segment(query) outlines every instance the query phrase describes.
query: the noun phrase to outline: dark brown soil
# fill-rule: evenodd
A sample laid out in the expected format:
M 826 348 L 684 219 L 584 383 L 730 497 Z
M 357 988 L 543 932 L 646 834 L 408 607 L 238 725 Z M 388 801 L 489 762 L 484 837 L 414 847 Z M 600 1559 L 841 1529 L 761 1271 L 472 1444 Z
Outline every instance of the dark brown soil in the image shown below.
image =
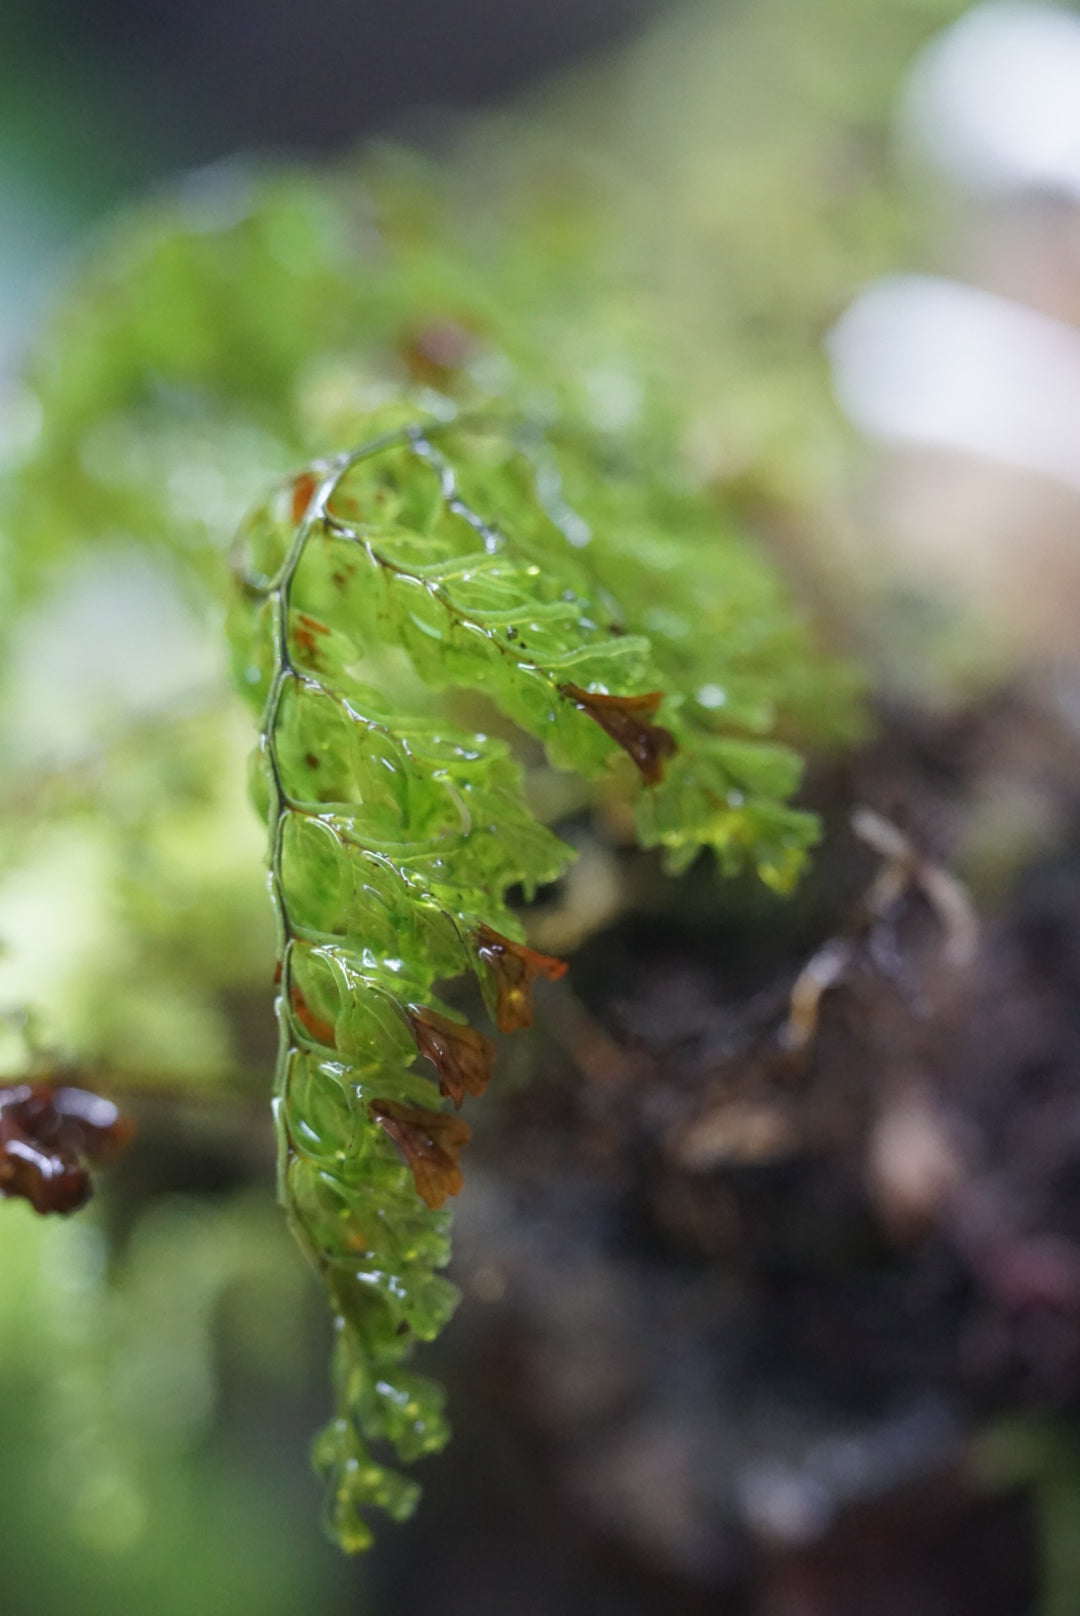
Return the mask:
M 830 829 L 814 875 L 794 904 L 766 899 L 749 882 L 730 890 L 700 867 L 673 893 L 641 855 L 627 855 L 628 912 L 576 955 L 569 980 L 544 994 L 528 1074 L 475 1140 L 458 1221 L 457 1275 L 468 1299 L 441 1348 L 460 1434 L 450 1455 L 430 1467 L 423 1519 L 385 1552 L 393 1609 L 548 1614 L 738 1611 L 764 1616 L 1022 1616 L 1039 1608 L 1038 1516 L 1031 1486 L 993 1484 L 979 1460 L 983 1435 L 1007 1417 L 1047 1411 L 1069 1430 L 1080 1401 L 1080 738 L 1041 701 L 1016 693 L 941 721 L 883 712 L 878 737 L 845 769 L 820 768 L 809 791 Z M 970 938 L 958 867 L 970 872 L 979 936 Z M 807 962 L 832 985 L 808 993 Z

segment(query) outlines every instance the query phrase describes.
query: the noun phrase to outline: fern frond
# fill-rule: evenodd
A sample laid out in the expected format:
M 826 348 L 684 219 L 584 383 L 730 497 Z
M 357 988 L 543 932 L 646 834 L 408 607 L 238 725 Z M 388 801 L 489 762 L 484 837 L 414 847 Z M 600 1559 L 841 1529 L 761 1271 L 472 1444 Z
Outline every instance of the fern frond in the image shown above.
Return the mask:
M 747 859 L 778 885 L 791 879 L 815 822 L 784 805 L 799 773 L 795 755 L 773 743 L 717 732 L 688 700 L 661 688 L 664 646 L 631 629 L 600 571 L 617 574 L 618 540 L 583 545 L 565 507 L 552 517 L 552 445 L 537 449 L 536 430 L 504 422 L 406 418 L 400 405 L 374 420 L 367 445 L 291 479 L 247 520 L 236 555 L 237 597 L 230 621 L 236 679 L 262 714 L 254 790 L 271 828 L 270 881 L 279 926 L 281 1044 L 274 1102 L 280 1141 L 280 1192 L 301 1243 L 324 1278 L 337 1322 L 337 1414 L 316 1443 L 316 1461 L 328 1480 L 331 1530 L 346 1547 L 364 1547 L 371 1534 L 361 1512 L 375 1504 L 398 1519 L 413 1507 L 416 1486 L 372 1457 L 371 1444 L 387 1443 L 406 1462 L 441 1446 L 447 1435 L 438 1388 L 400 1368 L 414 1341 L 431 1339 L 448 1319 L 457 1295 L 438 1272 L 449 1256 L 444 1202 L 461 1187 L 460 1153 L 470 1134 L 462 1118 L 435 1109 L 436 1090 L 414 1065 L 422 1055 L 455 1107 L 486 1088 L 495 1046 L 436 999 L 435 983 L 473 972 L 501 1032 L 529 1025 L 534 979 L 561 975 L 563 963 L 529 949 L 505 895 L 512 886 L 530 894 L 564 870 L 571 852 L 529 812 L 518 766 L 502 740 L 463 730 L 428 708 L 413 708 L 375 688 L 367 675 L 388 646 L 406 655 L 423 686 L 478 691 L 544 746 L 552 763 L 591 778 L 620 769 L 628 791 L 637 778 L 641 835 L 683 865 L 707 844 L 731 867 Z
M 281 1193 L 301 1243 L 325 1278 L 339 1330 L 334 1366 L 339 1410 L 316 1444 L 316 1460 L 328 1480 L 331 1530 L 350 1549 L 370 1540 L 361 1509 L 376 1504 L 398 1519 L 412 1508 L 417 1488 L 370 1456 L 369 1443 L 387 1441 L 406 1462 L 442 1446 L 447 1436 L 438 1387 L 399 1368 L 414 1339 L 431 1339 L 452 1312 L 457 1293 L 437 1272 L 449 1255 L 443 1201 L 461 1186 L 457 1159 L 468 1125 L 432 1110 L 433 1086 L 410 1068 L 419 1052 L 434 1063 L 442 1089 L 458 1101 L 486 1085 L 494 1047 L 437 1003 L 432 984 L 477 968 L 504 1026 L 525 1021 L 524 999 L 515 1014 L 504 1013 L 495 947 L 525 962 L 520 926 L 502 900 L 509 885 L 548 882 L 562 871 L 569 852 L 528 814 L 517 769 L 504 744 L 422 715 L 394 714 L 351 670 L 371 645 L 372 618 L 363 608 L 377 563 L 352 544 L 344 555 L 334 513 L 349 474 L 378 456 L 373 449 L 331 469 L 318 486 L 302 478 L 250 524 L 244 594 L 235 625 L 243 682 L 264 705 L 261 779 L 272 829 L 271 880 L 280 929 L 281 1045 L 275 1104 L 281 1149 Z

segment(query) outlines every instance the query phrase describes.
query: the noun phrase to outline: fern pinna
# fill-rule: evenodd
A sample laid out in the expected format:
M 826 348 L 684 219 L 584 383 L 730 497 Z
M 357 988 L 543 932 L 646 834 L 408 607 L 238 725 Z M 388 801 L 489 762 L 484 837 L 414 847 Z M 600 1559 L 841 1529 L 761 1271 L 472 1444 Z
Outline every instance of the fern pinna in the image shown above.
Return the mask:
M 591 467 L 587 445 L 549 442 L 532 426 L 455 417 L 448 405 L 440 417 L 376 416 L 364 446 L 297 475 L 249 518 L 239 539 L 231 633 L 238 682 L 262 714 L 254 789 L 270 825 L 270 885 L 278 919 L 280 1054 L 274 1100 L 280 1148 L 280 1193 L 301 1244 L 324 1279 L 336 1322 L 336 1413 L 315 1444 L 334 1536 L 351 1550 L 371 1542 L 364 1511 L 374 1504 L 400 1519 L 414 1507 L 418 1487 L 372 1454 L 387 1445 L 405 1462 L 442 1447 L 447 1435 L 439 1387 L 401 1367 L 415 1341 L 431 1339 L 449 1319 L 457 1292 L 438 1272 L 448 1260 L 448 1197 L 458 1193 L 468 1126 L 457 1110 L 486 1089 L 496 1046 L 435 996 L 434 985 L 473 971 L 500 1032 L 529 1025 L 534 980 L 561 976 L 564 963 L 531 950 L 505 895 L 555 880 L 573 854 L 531 813 L 507 742 L 454 724 L 430 693 L 449 687 L 480 693 L 544 747 L 551 763 L 591 778 L 612 771 L 636 794 L 639 835 L 681 869 L 707 844 L 731 867 L 749 859 L 777 886 L 790 882 L 815 828 L 811 818 L 784 805 L 799 771 L 788 749 L 738 733 L 740 679 L 751 690 L 752 650 L 716 643 L 714 681 L 695 697 L 667 689 L 680 657 L 677 632 L 646 634 L 622 612 L 613 585 L 642 562 L 641 524 L 651 496 L 640 488 L 620 507 L 627 469 Z M 701 507 L 670 490 L 663 499 L 669 533 L 704 533 Z M 714 692 L 731 689 L 722 730 Z

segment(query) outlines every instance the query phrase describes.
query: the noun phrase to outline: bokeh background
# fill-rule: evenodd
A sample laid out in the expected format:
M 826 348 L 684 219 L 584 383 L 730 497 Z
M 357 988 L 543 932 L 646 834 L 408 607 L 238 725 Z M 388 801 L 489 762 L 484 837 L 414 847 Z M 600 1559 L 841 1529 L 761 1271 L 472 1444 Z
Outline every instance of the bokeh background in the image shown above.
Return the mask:
M 471 108 L 498 103 L 552 73 L 629 36 L 662 8 L 645 0 L 557 0 L 552 5 L 442 4 L 435 0 L 413 0 L 394 8 L 333 0 L 237 5 L 193 4 L 168 8 L 125 4 L 35 6 L 14 1 L 2 18 L 4 249 L 5 326 L 18 335 L 75 242 L 117 204 L 186 169 L 253 152 L 348 152 L 365 136 L 445 125 Z
M 456 1440 L 425 1468 L 422 1512 L 353 1565 L 322 1540 L 307 1445 L 326 1408 L 327 1322 L 272 1201 L 272 1147 L 260 1101 L 273 1059 L 259 883 L 229 899 L 247 931 L 217 938 L 190 970 L 172 957 L 174 914 L 260 859 L 260 833 L 227 766 L 203 800 L 218 735 L 179 724 L 168 785 L 180 806 L 160 845 L 120 817 L 103 837 L 76 814 L 45 841 L 30 833 L 44 756 L 68 771 L 43 808 L 92 786 L 78 737 L 134 713 L 146 722 L 218 672 L 185 610 L 134 564 L 93 575 L 19 627 L 6 698 L 10 735 L 0 927 L 22 940 L 0 964 L 4 1008 L 80 979 L 82 953 L 126 961 L 122 936 L 87 915 L 116 879 L 162 957 L 150 991 L 131 996 L 114 1035 L 178 1085 L 140 1109 L 141 1140 L 90 1218 L 43 1223 L 17 1202 L 0 1206 L 0 1613 L 269 1616 L 328 1612 L 626 1616 L 702 1610 L 772 1616 L 1068 1616 L 1080 1608 L 1080 472 L 1080 14 L 1066 6 L 919 0 L 667 0 L 401 0 L 190 0 L 178 6 L 7 2 L 0 17 L 0 346 L 5 452 L 14 462 L 27 427 L 18 370 L 115 211 L 203 166 L 303 154 L 329 162 L 380 136 L 437 153 L 494 108 L 526 122 L 559 105 L 632 190 L 656 196 L 657 287 L 695 411 L 686 453 L 726 487 L 833 639 L 868 667 L 878 728 L 854 760 L 815 762 L 808 791 L 835 831 L 807 893 L 787 916 L 705 882 L 665 899 L 652 870 L 585 838 L 579 915 L 552 919 L 542 947 L 585 936 L 573 989 L 525 1055 L 461 1203 L 455 1273 L 466 1301 L 424 1366 L 448 1381 Z M 979 973 L 937 1002 L 941 961 L 921 931 L 897 944 L 911 971 L 900 1002 L 872 974 L 828 1034 L 803 1105 L 740 1089 L 692 1161 L 655 1147 L 658 1094 L 683 1107 L 754 1054 L 749 1026 L 858 899 L 873 870 L 842 828 L 852 801 L 911 818 L 921 844 L 965 879 L 990 937 Z M 220 1026 L 243 1053 L 241 1081 L 201 1105 L 178 1094 L 192 1064 L 221 1069 Z M 190 1010 L 216 949 L 253 955 L 211 1017 Z M 137 734 L 121 748 L 124 802 L 150 801 Z

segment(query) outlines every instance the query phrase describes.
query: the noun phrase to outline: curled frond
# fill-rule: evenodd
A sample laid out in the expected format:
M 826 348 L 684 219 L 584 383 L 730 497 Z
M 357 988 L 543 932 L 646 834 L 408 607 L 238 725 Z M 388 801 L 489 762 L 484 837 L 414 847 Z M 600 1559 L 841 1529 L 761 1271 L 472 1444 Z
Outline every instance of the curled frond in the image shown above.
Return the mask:
M 789 750 L 751 734 L 745 709 L 725 730 L 666 678 L 677 659 L 617 597 L 618 554 L 631 540 L 623 526 L 583 543 L 587 522 L 552 493 L 560 453 L 527 428 L 484 420 L 411 420 L 396 407 L 362 449 L 308 469 L 282 486 L 245 524 L 236 556 L 237 596 L 230 624 L 237 680 L 263 715 L 253 786 L 269 822 L 271 886 L 278 917 L 280 1054 L 276 1083 L 281 1192 L 296 1234 L 325 1281 L 338 1324 L 336 1415 L 316 1444 L 335 1536 L 352 1548 L 369 1540 L 362 1511 L 374 1504 L 399 1517 L 411 1507 L 416 1489 L 371 1455 L 371 1444 L 387 1445 L 406 1461 L 439 1446 L 446 1435 L 436 1390 L 399 1369 L 414 1340 L 430 1339 L 449 1317 L 457 1295 L 437 1271 L 448 1258 L 445 1202 L 460 1191 L 468 1123 L 437 1107 L 440 1094 L 458 1108 L 488 1087 L 495 1044 L 437 1002 L 435 984 L 472 972 L 501 1033 L 531 1024 L 535 982 L 558 980 L 566 963 L 529 948 L 506 896 L 511 887 L 528 895 L 563 872 L 571 853 L 531 812 L 505 741 L 463 729 L 441 715 L 434 693 L 452 687 L 481 694 L 543 746 L 552 765 L 619 782 L 636 797 L 640 833 L 679 866 L 710 845 L 728 868 L 748 861 L 778 885 L 789 882 L 814 831 L 812 819 L 785 806 L 799 771 Z M 388 654 L 407 658 L 412 682 L 382 678 Z M 717 680 L 731 672 L 716 646 Z

